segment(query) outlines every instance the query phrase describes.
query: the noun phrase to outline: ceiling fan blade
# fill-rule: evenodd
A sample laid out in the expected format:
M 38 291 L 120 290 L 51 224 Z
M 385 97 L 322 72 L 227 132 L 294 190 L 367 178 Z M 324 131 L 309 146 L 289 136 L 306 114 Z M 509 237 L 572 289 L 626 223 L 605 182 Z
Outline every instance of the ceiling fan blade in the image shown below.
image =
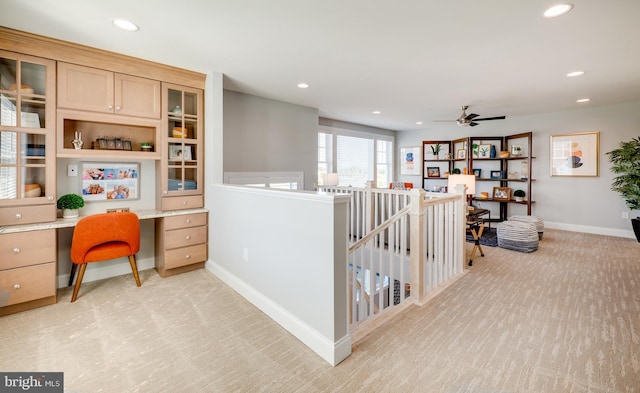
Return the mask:
M 507 118 L 504 116 L 496 116 L 498 117 L 481 118 L 475 118 L 474 121 L 480 121 L 495 120 L 499 120 Z
M 473 127 L 478 125 L 479 124 L 472 121 L 469 123 L 469 126 Z
M 472 113 L 468 115 L 465 118 L 465 120 L 471 120 L 479 116 L 480 115 Z

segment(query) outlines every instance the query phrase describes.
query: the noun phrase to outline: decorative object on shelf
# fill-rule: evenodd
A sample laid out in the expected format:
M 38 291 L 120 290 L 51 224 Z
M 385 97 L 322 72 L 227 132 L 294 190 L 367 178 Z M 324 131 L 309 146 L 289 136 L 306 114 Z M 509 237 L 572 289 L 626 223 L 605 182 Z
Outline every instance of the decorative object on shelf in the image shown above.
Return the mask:
M 487 192 L 480 192 L 480 194 L 479 198 L 482 199 L 488 199 L 489 197 L 489 193 Z
M 499 158 L 508 158 L 510 157 L 510 153 L 507 151 L 500 151 L 499 156 Z
M 526 195 L 525 191 L 518 189 L 513 192 L 513 195 L 516 201 L 520 202 L 524 201 L 524 198 Z
M 496 158 L 497 152 L 495 145 L 491 145 L 490 154 L 490 158 Z
M 101 137 L 96 139 L 96 141 L 92 143 L 93 150 L 127 150 L 132 151 L 132 144 L 130 140 L 125 139 L 117 137 L 111 138 L 105 138 Z
M 482 170 L 478 168 L 474 168 L 473 171 L 473 173 L 476 178 L 480 178 L 481 176 L 481 172 Z
M 400 154 L 401 159 L 400 172 L 403 175 L 420 175 L 420 164 L 417 163 L 416 160 L 420 155 L 420 149 L 419 145 L 418 147 L 408 147 L 400 149 L 401 153 Z
M 479 157 L 479 153 L 478 148 L 479 150 L 479 145 L 475 143 L 473 143 L 472 146 L 472 158 L 477 158 Z
M 427 167 L 427 177 L 434 178 L 439 178 L 440 176 L 440 168 L 438 167 Z
M 492 170 L 490 173 L 490 178 L 493 179 L 502 179 L 503 177 L 503 171 L 501 170 Z
M 490 153 L 491 145 L 487 144 L 480 144 L 478 148 L 478 158 L 490 158 Z
M 182 115 L 182 110 L 180 106 L 175 106 L 171 111 L 173 114 L 178 115 Z
M 515 171 L 509 171 L 508 174 L 508 179 L 514 180 L 516 179 L 520 179 L 520 175 L 519 172 Z
M 76 194 L 66 194 L 57 199 L 57 208 L 63 210 L 63 218 L 71 218 L 79 216 L 79 209 L 84 206 L 84 199 L 80 196 Z
M 461 174 L 461 170 L 458 168 L 454 168 L 451 173 L 454 174 Z
M 34 184 L 25 184 L 23 187 L 23 192 L 22 196 L 23 198 L 27 198 L 40 197 L 42 192 L 41 185 L 36 183 Z
M 187 128 L 183 127 L 174 127 L 172 131 L 172 137 L 177 138 L 188 138 L 188 132 Z
M 522 155 L 522 146 L 518 145 L 512 145 L 511 148 L 511 156 L 516 157 L 518 157 Z
M 74 139 L 72 140 L 72 144 L 74 147 L 74 149 L 79 150 L 83 148 L 84 142 L 82 139 L 82 132 L 80 131 L 75 131 L 74 135 Z
M 466 150 L 464 149 L 458 149 L 457 152 L 457 158 L 460 159 L 465 159 L 466 157 Z
M 628 141 L 620 143 L 618 148 L 606 153 L 609 157 L 609 161 L 613 164 L 611 169 L 613 173 L 617 175 L 613 180 L 611 189 L 621 194 L 627 207 L 631 210 L 640 210 L 640 137 L 636 137 Z M 632 226 L 637 240 L 640 243 L 640 217 L 631 219 Z
M 436 143 L 435 145 L 431 145 L 430 147 L 434 156 L 435 159 L 439 158 L 439 154 L 441 150 L 442 147 L 440 143 Z
M 149 152 L 153 151 L 153 144 L 150 142 L 142 142 L 141 145 L 141 150 L 147 152 Z
M 183 160 L 187 161 L 192 160 L 192 155 L 191 146 L 183 146 L 179 144 L 169 144 L 169 160 Z
M 510 199 L 511 193 L 511 189 L 507 187 L 493 187 L 492 198 L 493 200 L 500 201 L 509 201 Z
M 598 177 L 599 132 L 588 132 L 584 133 L 557 135 L 551 136 L 550 147 L 550 160 L 551 176 L 573 176 Z
M 523 180 L 527 180 L 529 175 L 529 172 L 528 161 L 522 161 L 521 164 L 522 170 L 521 168 L 521 173 L 520 178 Z

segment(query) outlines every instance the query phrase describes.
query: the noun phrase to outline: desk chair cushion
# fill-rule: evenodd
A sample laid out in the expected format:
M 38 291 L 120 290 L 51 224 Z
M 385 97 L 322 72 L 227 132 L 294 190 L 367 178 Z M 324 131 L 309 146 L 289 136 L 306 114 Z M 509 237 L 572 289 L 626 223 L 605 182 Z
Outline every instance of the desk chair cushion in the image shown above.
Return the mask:
M 72 262 L 78 264 L 118 258 L 136 254 L 140 248 L 140 233 L 139 218 L 134 213 L 124 212 L 104 213 L 85 217 L 78 221 L 74 231 L 70 253 Z

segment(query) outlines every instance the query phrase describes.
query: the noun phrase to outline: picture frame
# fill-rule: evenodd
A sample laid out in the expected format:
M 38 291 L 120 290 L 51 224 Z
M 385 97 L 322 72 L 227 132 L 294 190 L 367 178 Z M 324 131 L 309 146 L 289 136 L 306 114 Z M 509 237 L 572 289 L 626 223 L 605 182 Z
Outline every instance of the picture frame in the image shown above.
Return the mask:
M 550 136 L 550 176 L 585 177 L 595 177 L 599 176 L 599 132 L 584 132 L 580 133 L 555 135 Z
M 473 173 L 476 178 L 480 178 L 481 176 L 481 174 L 482 170 L 478 168 L 474 168 L 473 171 Z
M 133 151 L 132 150 L 132 145 L 130 140 L 123 140 L 122 142 L 123 150 Z
M 491 170 L 490 173 L 490 178 L 493 179 L 502 179 L 503 177 L 503 171 L 501 170 Z
M 458 149 L 456 158 L 459 159 L 466 159 L 466 150 L 464 149 Z
M 179 144 L 169 144 L 169 159 L 173 161 L 178 161 L 182 160 L 187 161 L 192 160 L 192 153 L 191 146 L 183 146 Z
M 417 146 L 412 147 L 406 147 L 400 149 L 400 175 L 420 175 L 420 167 L 419 160 L 421 147 Z
M 492 199 L 496 201 L 509 201 L 511 197 L 511 189 L 508 187 L 493 187 L 492 195 Z
M 140 168 L 140 163 L 98 162 L 80 162 L 81 176 L 81 194 L 85 202 L 100 201 L 106 201 L 129 200 L 139 199 L 140 184 L 139 180 Z
M 490 158 L 491 145 L 489 144 L 480 144 L 478 147 L 478 158 L 481 159 L 486 158 Z
M 439 178 L 440 176 L 440 168 L 438 167 L 427 167 L 427 177 L 432 178 Z

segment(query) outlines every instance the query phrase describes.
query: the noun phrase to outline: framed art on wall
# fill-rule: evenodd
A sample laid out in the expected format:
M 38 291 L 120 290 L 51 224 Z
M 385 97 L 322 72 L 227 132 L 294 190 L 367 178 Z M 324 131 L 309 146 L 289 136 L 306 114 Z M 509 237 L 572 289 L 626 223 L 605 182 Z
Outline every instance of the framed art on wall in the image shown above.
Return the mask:
M 551 176 L 568 176 L 597 177 L 599 174 L 599 132 L 580 133 L 559 135 L 552 135 L 550 138 L 550 160 Z
M 400 175 L 420 175 L 420 165 L 418 164 L 420 155 L 420 149 L 419 145 L 418 147 L 408 147 L 400 149 Z
M 81 162 L 82 186 L 82 197 L 86 202 L 95 201 L 103 201 L 131 199 L 139 199 L 139 175 L 140 167 L 139 163 L 119 163 Z

